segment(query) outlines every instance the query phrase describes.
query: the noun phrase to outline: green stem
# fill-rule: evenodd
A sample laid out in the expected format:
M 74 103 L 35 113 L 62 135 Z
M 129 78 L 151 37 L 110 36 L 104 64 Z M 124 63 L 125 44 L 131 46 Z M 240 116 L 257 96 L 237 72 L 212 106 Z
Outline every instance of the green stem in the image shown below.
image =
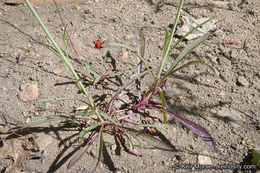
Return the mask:
M 92 99 L 88 94 L 84 86 L 80 80 L 79 76 L 77 74 L 68 58 L 65 56 L 63 52 L 59 47 L 47 29 L 43 23 L 35 10 L 30 3 L 29 0 L 25 0 L 25 1 L 27 5 L 31 11 L 42 28 L 50 40 L 57 51 L 60 55 L 61 60 L 63 61 L 73 74 L 77 82 L 76 81 L 76 85 L 80 90 L 87 98 L 92 108 L 96 108 L 95 107 L 94 103 Z

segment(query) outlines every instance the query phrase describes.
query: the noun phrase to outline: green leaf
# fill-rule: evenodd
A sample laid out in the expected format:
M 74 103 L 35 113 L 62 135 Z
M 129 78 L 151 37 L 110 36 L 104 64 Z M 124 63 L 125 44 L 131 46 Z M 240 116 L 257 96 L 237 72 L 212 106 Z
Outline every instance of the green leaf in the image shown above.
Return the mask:
M 134 127 L 150 127 L 159 128 L 166 131 L 166 129 L 162 126 L 154 124 L 140 124 L 138 125 L 134 125 Z
M 43 29 L 45 33 L 48 37 L 51 42 L 59 55 L 60 58 L 63 62 L 69 69 L 72 73 L 76 80 L 77 82 L 80 78 L 76 72 L 69 59 L 69 58 L 66 57 L 63 52 L 53 38 L 46 27 L 43 23 L 42 21 L 33 7 L 29 1 L 30 0 L 25 0 L 25 2 L 29 8 L 32 13 L 35 17 L 42 29 Z M 95 105 L 92 98 L 89 95 L 82 82 L 80 82 L 80 81 L 76 84 L 79 89 L 80 87 L 80 90 L 87 98 L 92 108 L 96 106 Z
M 174 149 L 174 148 L 168 145 L 156 138 L 141 131 L 140 131 L 130 128 L 122 126 L 119 126 L 117 127 L 122 128 L 128 130 L 130 132 L 135 133 L 135 135 L 141 137 L 151 145 L 159 149 L 161 149 L 169 151 L 173 151 Z
M 166 54 L 167 49 L 169 42 L 169 32 L 167 28 L 164 28 L 165 32 L 165 37 L 163 51 L 163 57 L 167 57 L 165 56 Z
M 125 44 L 119 43 L 110 43 L 110 45 L 115 46 L 119 46 L 127 49 L 133 52 L 136 52 L 134 49 L 129 46 Z
M 68 124 L 72 124 L 76 125 L 77 123 L 75 121 L 71 120 L 68 120 L 61 122 L 58 124 L 60 128 L 61 127 L 64 126 Z
M 205 21 L 193 28 L 183 36 L 182 35 L 181 39 L 179 39 L 171 49 L 168 54 L 167 56 L 171 54 L 174 49 L 178 46 L 180 42 L 184 40 L 188 35 L 195 31 L 203 25 L 211 21 L 213 19 L 211 18 Z
M 96 114 L 94 110 L 93 110 L 89 112 L 77 112 L 74 114 L 83 116 L 87 115 L 87 116 Z
M 142 148 L 142 146 L 141 142 L 139 138 L 131 134 L 128 135 L 132 136 L 138 143 L 140 148 L 141 146 Z
M 79 137 L 83 137 L 86 133 L 94 129 L 99 126 L 110 123 L 109 121 L 101 121 L 103 122 L 98 122 L 93 125 L 86 128 L 80 132 Z
M 46 48 L 57 56 L 57 57 L 62 58 L 61 55 L 58 54 L 57 51 L 50 46 L 48 46 L 48 45 L 44 43 L 39 43 L 41 44 Z
M 160 77 L 161 79 L 161 74 L 165 63 L 168 56 L 168 55 L 170 48 L 173 38 L 175 31 L 177 27 L 177 25 L 179 21 L 180 16 L 182 7 L 184 3 L 184 0 L 180 0 L 180 1 L 177 12 L 174 22 L 171 34 L 168 41 L 167 42 L 167 46 L 163 49 L 165 49 L 163 53 L 163 55 L 160 65 L 156 78 L 155 83 L 157 85 L 159 81 Z
M 98 76 L 99 75 L 97 71 L 94 67 L 90 66 L 92 65 L 87 62 L 88 61 L 83 60 L 83 64 L 84 63 L 87 70 L 89 72 L 95 76 Z
M 132 141 L 131 140 L 128 135 L 124 135 L 127 137 L 129 144 L 129 146 L 130 150 L 134 150 L 134 146 Z
M 100 81 L 101 77 L 101 75 L 97 76 L 93 83 L 93 85 L 95 85 Z
M 64 115 L 56 115 L 52 116 L 48 116 L 35 120 L 31 121 L 31 122 L 25 124 L 25 126 L 24 124 L 22 128 L 24 128 L 40 124 L 48 122 L 52 120 L 63 119 L 69 118 L 73 118 L 72 116 Z
M 214 31 L 211 31 L 207 33 L 203 36 L 199 38 L 198 38 L 186 46 L 179 55 L 173 63 L 170 68 L 166 73 L 162 79 L 160 80 L 161 82 L 165 80 L 171 73 L 182 59 L 192 50 L 197 46 L 208 38 Z
M 173 73 L 182 69 L 191 65 L 201 64 L 204 65 L 209 68 L 215 73 L 215 69 L 211 66 L 208 64 L 204 62 L 199 60 L 194 60 L 196 61 L 190 61 L 187 63 L 179 67 L 172 71 L 169 75 L 173 74 Z
M 252 164 L 259 168 L 260 168 L 260 147 L 252 149 L 252 156 L 253 154 Z
M 104 64 L 105 59 L 108 55 L 108 52 L 110 51 L 104 51 L 102 55 L 102 64 Z
M 97 167 L 101 159 L 102 152 L 103 148 L 103 130 L 102 132 L 103 127 L 102 125 L 100 132 L 99 133 L 99 137 L 97 143 L 98 141 L 97 151 L 96 149 L 97 156 L 95 158 L 94 162 L 90 171 L 90 173 L 93 173 Z
M 120 125 L 120 122 L 119 124 L 111 117 L 105 113 L 101 111 L 100 110 L 100 115 L 109 120 L 114 124 L 116 125 Z
M 162 103 L 162 108 L 166 108 L 166 100 L 162 92 L 163 91 L 159 91 L 160 96 Z M 166 123 L 167 119 L 167 115 L 164 111 L 163 113 L 163 123 Z
M 41 103 L 52 102 L 61 101 L 70 100 L 79 101 L 84 103 L 90 106 L 87 102 L 81 99 L 77 98 L 55 98 L 53 99 L 48 99 L 36 101 L 30 102 L 30 104 Z

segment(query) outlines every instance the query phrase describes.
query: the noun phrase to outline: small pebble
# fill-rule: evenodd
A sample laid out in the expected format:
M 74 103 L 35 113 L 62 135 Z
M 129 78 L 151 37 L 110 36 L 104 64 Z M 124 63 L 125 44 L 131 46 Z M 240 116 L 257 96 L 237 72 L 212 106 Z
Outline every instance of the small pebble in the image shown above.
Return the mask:
M 116 145 L 113 145 L 109 148 L 113 151 L 115 151 L 117 147 Z
M 240 86 L 247 87 L 249 86 L 249 84 L 248 80 L 244 77 L 243 76 L 239 76 L 237 80 L 237 84 Z

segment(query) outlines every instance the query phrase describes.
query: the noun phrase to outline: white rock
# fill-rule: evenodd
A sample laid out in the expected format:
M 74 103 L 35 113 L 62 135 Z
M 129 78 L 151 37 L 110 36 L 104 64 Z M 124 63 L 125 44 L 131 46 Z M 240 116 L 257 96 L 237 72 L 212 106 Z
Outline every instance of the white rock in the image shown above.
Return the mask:
M 210 157 L 203 155 L 199 155 L 198 158 L 198 163 L 202 165 L 212 165 L 212 163 Z

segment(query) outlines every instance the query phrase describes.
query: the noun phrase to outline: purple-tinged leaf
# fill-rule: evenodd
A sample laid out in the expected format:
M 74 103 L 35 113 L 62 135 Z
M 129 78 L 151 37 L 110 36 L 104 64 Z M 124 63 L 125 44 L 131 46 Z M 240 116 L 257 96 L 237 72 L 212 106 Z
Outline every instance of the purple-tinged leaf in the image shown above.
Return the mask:
M 93 173 L 97 167 L 99 162 L 101 158 L 103 147 L 103 126 L 102 126 L 99 133 L 99 137 L 97 143 L 98 141 L 97 152 L 96 150 L 97 156 L 95 158 L 93 165 L 90 171 L 88 172 Z
M 163 112 L 165 112 L 170 115 L 175 119 L 177 120 L 191 130 L 196 134 L 208 145 L 210 149 L 214 152 L 216 151 L 216 145 L 213 139 L 210 134 L 206 131 L 206 129 L 196 123 L 182 117 L 181 116 L 167 110 L 162 108 L 162 107 L 157 106 L 153 106 L 153 107 L 158 109 Z
M 142 157 L 142 153 L 141 155 L 135 148 L 132 150 L 128 149 L 130 150 L 127 151 L 137 156 Z
M 165 79 L 155 91 L 152 91 L 155 89 L 151 89 L 145 94 L 148 96 L 143 96 L 142 100 L 136 105 L 132 108 L 135 110 L 143 106 L 143 105 L 147 105 L 152 96 L 156 95 L 158 92 L 162 90 L 162 89 L 166 84 L 167 79 L 166 81 Z
M 134 110 L 136 110 L 144 105 L 146 105 L 153 93 L 151 93 L 153 92 L 149 93 L 149 95 L 142 99 L 138 104 L 133 107 Z
M 162 90 L 162 88 L 166 85 L 167 79 L 163 81 L 159 87 L 155 90 L 151 96 L 151 97 L 155 95 L 161 90 Z
M 76 152 L 71 159 L 67 167 L 67 169 L 71 168 L 83 155 L 87 150 L 92 143 L 97 139 L 98 135 L 97 136 L 96 132 L 92 132 L 88 139 L 88 141 L 85 146 Z
M 129 119 L 128 118 L 134 115 L 132 112 L 131 114 L 125 115 L 118 118 L 119 122 L 121 120 Z
M 129 152 L 137 156 L 142 157 L 142 156 L 134 147 L 134 145 L 131 139 L 131 136 L 128 134 L 126 134 L 127 139 L 128 139 L 130 149 L 129 147 L 128 152 Z

